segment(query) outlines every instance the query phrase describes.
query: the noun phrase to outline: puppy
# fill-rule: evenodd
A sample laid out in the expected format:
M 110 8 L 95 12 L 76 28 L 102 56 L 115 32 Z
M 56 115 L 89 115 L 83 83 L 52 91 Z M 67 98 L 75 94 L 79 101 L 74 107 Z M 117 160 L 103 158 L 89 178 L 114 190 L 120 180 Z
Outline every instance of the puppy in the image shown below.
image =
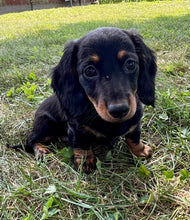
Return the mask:
M 34 122 L 33 128 L 27 139 L 25 147 L 26 151 L 34 151 L 36 157 L 43 157 L 50 152 L 44 145 L 54 140 L 67 136 L 74 153 L 74 162 L 77 168 L 81 165 L 83 159 L 83 171 L 88 173 L 96 168 L 96 158 L 93 152 L 93 147 L 101 143 L 109 146 L 113 145 L 119 136 L 124 136 L 127 144 L 135 156 L 148 158 L 152 156 L 153 152 L 151 147 L 142 143 L 140 139 L 141 131 L 140 124 L 143 113 L 143 109 L 142 104 L 154 106 L 155 98 L 155 77 L 157 68 L 155 55 L 154 52 L 145 45 L 141 37 L 135 29 L 125 30 L 114 28 L 104 27 L 106 28 L 99 28 L 90 32 L 80 39 L 71 41 L 66 44 L 63 55 L 58 65 L 54 68 L 52 78 L 52 87 L 54 91 L 53 95 L 44 101 L 36 112 Z M 22 145 L 18 145 L 13 148 L 18 148 Z

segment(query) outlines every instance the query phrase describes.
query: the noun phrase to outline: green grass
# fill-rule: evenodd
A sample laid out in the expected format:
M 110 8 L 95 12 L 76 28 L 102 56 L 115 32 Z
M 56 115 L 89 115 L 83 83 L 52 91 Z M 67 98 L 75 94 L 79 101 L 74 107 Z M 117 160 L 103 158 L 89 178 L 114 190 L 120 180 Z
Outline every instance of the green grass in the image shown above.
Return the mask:
M 137 220 L 141 219 L 160 220 L 190 219 L 190 164 L 190 86 L 189 61 L 190 57 L 189 44 L 189 14 L 189 1 L 163 1 L 157 2 L 122 3 L 116 4 L 54 9 L 0 15 L 0 130 L 0 219 L 20 219 L 24 220 L 41 219 L 68 219 Z M 52 93 L 50 86 L 50 76 L 51 68 L 57 64 L 62 54 L 63 48 L 66 41 L 80 37 L 96 27 L 113 26 L 126 29 L 132 27 L 137 28 L 144 38 L 146 43 L 157 52 L 158 70 L 156 82 L 156 95 L 157 99 L 155 109 L 146 106 L 142 126 L 142 139 L 154 148 L 154 157 L 149 161 L 136 158 L 129 153 L 127 147 L 121 139 L 112 151 L 108 153 L 104 161 L 98 161 L 98 170 L 88 176 L 74 170 L 72 162 L 70 158 L 72 154 L 69 147 L 50 155 L 44 163 L 35 160 L 33 155 L 7 150 L 6 143 L 13 144 L 24 143 L 26 136 L 32 128 L 32 123 L 35 111 L 41 102 Z

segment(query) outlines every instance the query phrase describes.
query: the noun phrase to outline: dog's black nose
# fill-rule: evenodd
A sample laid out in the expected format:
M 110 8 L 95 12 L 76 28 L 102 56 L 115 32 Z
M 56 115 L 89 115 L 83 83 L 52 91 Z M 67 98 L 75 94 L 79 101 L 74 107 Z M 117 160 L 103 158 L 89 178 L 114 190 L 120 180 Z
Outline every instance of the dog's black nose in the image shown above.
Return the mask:
M 124 103 L 120 104 L 112 104 L 108 105 L 108 111 L 112 117 L 113 116 L 115 118 L 121 118 L 125 116 L 129 111 L 129 107 L 128 103 Z

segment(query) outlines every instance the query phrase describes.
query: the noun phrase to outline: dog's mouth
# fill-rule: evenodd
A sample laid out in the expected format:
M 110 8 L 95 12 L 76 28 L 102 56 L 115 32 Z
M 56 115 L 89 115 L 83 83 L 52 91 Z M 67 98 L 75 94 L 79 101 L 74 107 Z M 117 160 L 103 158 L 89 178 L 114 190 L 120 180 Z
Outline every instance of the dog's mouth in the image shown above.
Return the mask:
M 134 95 L 130 94 L 128 100 L 123 100 L 120 102 L 107 104 L 101 97 L 97 103 L 94 99 L 93 99 L 90 97 L 88 97 L 94 106 L 98 114 L 103 120 L 114 123 L 118 123 L 123 122 L 133 117 L 136 111 L 137 106 L 136 101 L 136 99 Z

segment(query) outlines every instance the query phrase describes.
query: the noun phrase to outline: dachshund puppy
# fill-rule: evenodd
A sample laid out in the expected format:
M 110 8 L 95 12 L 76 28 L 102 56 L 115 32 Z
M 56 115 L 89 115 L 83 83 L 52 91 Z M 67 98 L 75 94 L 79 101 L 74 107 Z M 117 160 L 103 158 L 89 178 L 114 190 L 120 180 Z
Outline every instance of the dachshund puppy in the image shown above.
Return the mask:
M 52 78 L 52 87 L 54 90 L 54 94 L 43 102 L 36 112 L 34 122 L 33 129 L 29 135 L 25 147 L 28 151 L 33 150 L 36 157 L 43 157 L 51 151 L 42 146 L 57 138 L 67 136 L 74 153 L 74 163 L 78 169 L 83 159 L 83 171 L 88 173 L 96 168 L 96 158 L 93 152 L 93 146 L 102 143 L 110 146 L 114 144 L 118 137 L 123 135 L 132 153 L 138 157 L 151 157 L 153 153 L 151 147 L 142 143 L 140 139 L 141 132 L 140 123 L 143 112 L 142 104 L 154 106 L 155 98 L 155 78 L 157 67 L 154 52 L 145 45 L 141 37 L 135 29 L 124 30 L 117 28 L 111 28 L 107 27 L 95 29 L 80 39 L 71 41 L 66 44 L 63 55 L 58 65 L 54 68 Z

